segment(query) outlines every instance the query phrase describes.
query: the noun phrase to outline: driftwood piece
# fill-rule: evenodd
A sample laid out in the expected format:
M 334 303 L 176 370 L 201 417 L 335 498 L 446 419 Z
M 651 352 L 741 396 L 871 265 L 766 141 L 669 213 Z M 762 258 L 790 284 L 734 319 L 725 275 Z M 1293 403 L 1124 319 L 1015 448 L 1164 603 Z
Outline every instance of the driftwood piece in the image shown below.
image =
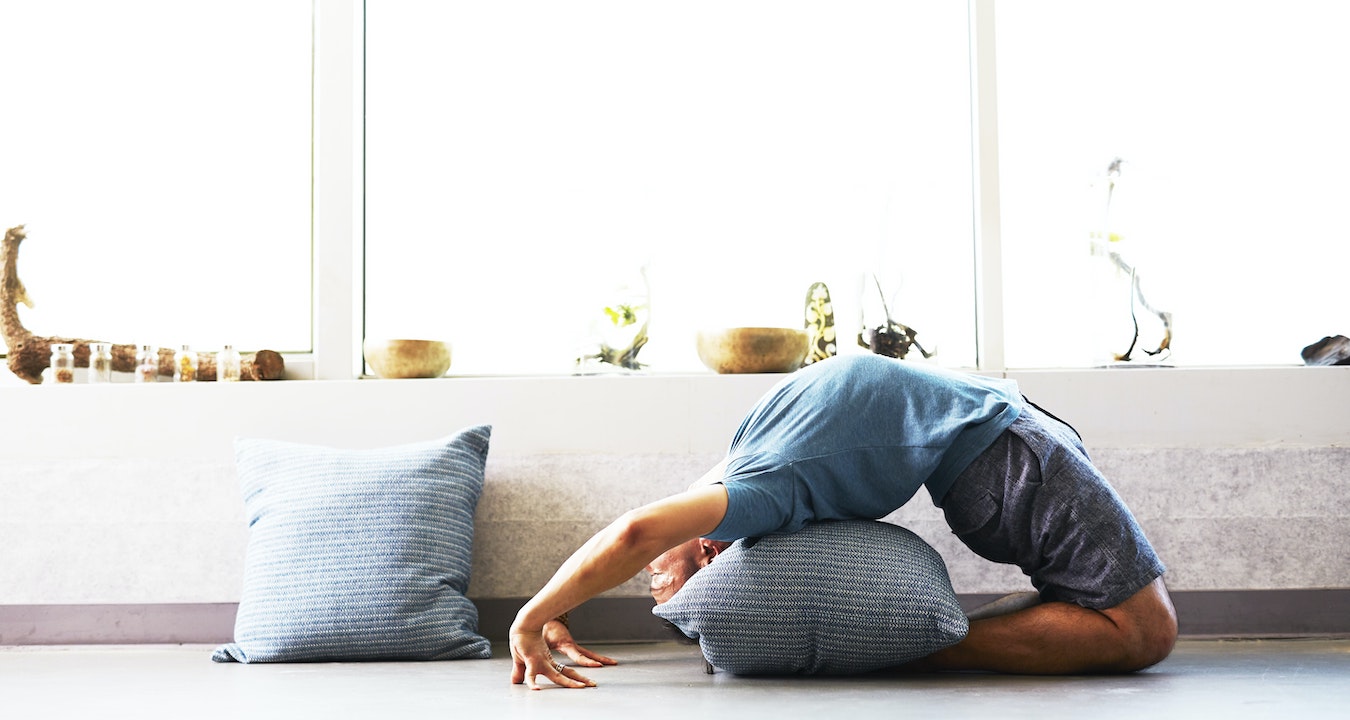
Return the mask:
M 102 341 L 55 336 L 35 336 L 24 327 L 18 315 L 19 303 L 31 308 L 32 303 L 17 273 L 17 257 L 19 245 L 27 236 L 23 225 L 7 230 L 0 248 L 4 263 L 0 276 L 0 330 L 8 350 L 8 366 L 15 375 L 33 384 L 42 383 L 42 374 L 50 365 L 51 345 L 63 343 L 72 344 L 75 367 L 89 367 L 90 344 Z M 280 354 L 271 350 L 261 350 L 256 353 L 243 356 L 241 362 L 241 380 L 275 380 L 284 377 L 284 360 Z M 111 367 L 114 372 L 134 373 L 139 345 L 111 343 Z M 216 367 L 214 354 L 200 352 L 197 381 L 216 381 Z M 158 376 L 173 377 L 175 351 L 170 348 L 159 348 Z

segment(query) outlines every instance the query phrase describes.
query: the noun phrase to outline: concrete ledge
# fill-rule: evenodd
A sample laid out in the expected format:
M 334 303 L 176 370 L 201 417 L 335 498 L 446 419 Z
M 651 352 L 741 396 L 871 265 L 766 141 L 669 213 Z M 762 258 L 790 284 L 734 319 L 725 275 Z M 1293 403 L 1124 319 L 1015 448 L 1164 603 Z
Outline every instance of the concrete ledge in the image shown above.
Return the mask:
M 0 645 L 166 644 L 205 644 L 231 641 L 237 604 L 207 604 L 87 605 L 0 605 Z M 1179 615 L 1183 637 L 1305 637 L 1350 636 L 1350 588 L 1218 591 L 1179 591 L 1171 593 Z M 670 631 L 651 613 L 652 601 L 644 597 L 594 598 L 571 614 L 574 633 L 582 642 L 645 642 L 671 639 Z M 492 641 L 505 641 L 511 620 L 526 598 L 475 599 L 480 615 L 480 631 Z M 961 604 L 969 610 L 999 597 L 986 594 L 961 594 Z

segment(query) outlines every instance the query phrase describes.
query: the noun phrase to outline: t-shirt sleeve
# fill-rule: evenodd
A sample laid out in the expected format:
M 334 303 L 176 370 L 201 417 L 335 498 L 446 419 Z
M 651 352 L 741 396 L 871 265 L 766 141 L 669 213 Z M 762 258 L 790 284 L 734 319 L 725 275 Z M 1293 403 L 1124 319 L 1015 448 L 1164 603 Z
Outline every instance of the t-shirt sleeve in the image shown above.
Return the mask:
M 706 538 L 729 542 L 748 537 L 756 537 L 776 532 L 790 532 L 800 529 L 801 523 L 793 520 L 797 510 L 793 491 L 794 483 L 772 477 L 774 473 L 768 472 L 748 477 L 741 477 L 732 482 L 724 483 L 728 496 L 727 512 L 722 521 Z

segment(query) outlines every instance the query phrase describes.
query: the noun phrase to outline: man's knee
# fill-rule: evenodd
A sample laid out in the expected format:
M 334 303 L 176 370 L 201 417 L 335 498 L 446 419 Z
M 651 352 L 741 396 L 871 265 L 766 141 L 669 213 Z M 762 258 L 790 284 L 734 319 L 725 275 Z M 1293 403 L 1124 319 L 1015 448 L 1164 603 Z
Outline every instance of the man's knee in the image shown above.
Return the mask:
M 1125 633 L 1125 645 L 1120 669 L 1127 672 L 1144 669 L 1160 662 L 1169 656 L 1175 645 L 1178 633 L 1178 625 L 1175 610 L 1161 578 L 1159 578 L 1119 605 L 1104 611 Z
M 1156 664 L 1167 658 L 1174 648 L 1177 638 L 1177 625 L 1174 616 L 1160 616 L 1146 618 L 1145 624 L 1137 634 L 1126 663 L 1128 671 L 1140 670 Z

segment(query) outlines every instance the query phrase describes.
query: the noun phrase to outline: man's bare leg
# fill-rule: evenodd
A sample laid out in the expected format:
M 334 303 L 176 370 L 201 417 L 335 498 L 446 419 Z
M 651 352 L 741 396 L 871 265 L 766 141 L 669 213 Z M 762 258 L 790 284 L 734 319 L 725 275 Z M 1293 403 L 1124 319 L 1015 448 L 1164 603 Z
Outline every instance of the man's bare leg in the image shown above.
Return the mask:
M 930 656 L 916 665 L 925 670 L 975 670 L 1027 674 L 1065 674 L 1131 672 L 1153 665 L 1167 657 L 1175 644 L 1177 627 L 1175 611 L 1160 577 L 1116 607 L 1099 611 L 1061 602 L 1042 603 L 1009 613 L 971 621 L 968 635 L 963 641 Z
M 967 614 L 969 620 L 973 621 L 1007 614 L 1034 606 L 1041 603 L 1039 593 L 1032 591 L 1017 593 L 1007 595 L 978 607 Z

